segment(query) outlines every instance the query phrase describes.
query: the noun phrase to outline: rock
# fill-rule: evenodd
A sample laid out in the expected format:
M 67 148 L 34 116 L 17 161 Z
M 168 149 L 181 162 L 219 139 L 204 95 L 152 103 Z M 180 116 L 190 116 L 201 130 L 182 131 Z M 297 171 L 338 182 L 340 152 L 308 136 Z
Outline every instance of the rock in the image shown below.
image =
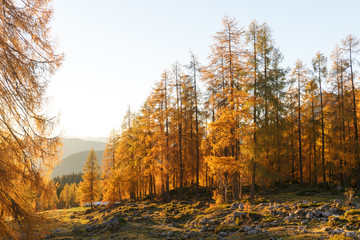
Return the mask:
M 117 216 L 112 217 L 108 222 L 107 221 L 106 228 L 107 230 L 112 231 L 116 229 L 118 227 L 119 223 L 119 217 Z
M 323 212 L 321 215 L 324 217 L 328 217 L 332 215 L 330 212 Z
M 306 215 L 306 218 L 309 219 L 313 219 L 315 217 L 313 213 L 312 212 L 308 212 Z
M 246 234 L 252 235 L 250 234 L 257 234 L 261 232 L 257 229 L 251 229 L 246 232 Z
M 247 213 L 241 212 L 234 212 L 233 215 L 234 218 L 241 218 L 247 215 L 245 214 Z
M 169 238 L 171 238 L 175 236 L 175 233 L 172 231 L 168 231 L 170 232 L 167 232 L 166 236 Z
M 202 225 L 206 225 L 210 219 L 205 217 L 199 221 L 199 224 Z
M 239 205 L 239 203 L 234 202 L 231 206 L 230 208 L 233 210 L 237 209 Z
M 316 217 L 320 217 L 321 213 L 318 209 L 316 209 L 313 211 L 313 215 Z
M 329 209 L 329 212 L 333 214 L 335 214 L 339 213 L 339 209 L 337 208 L 333 208 Z
M 238 209 L 242 211 L 243 209 L 244 211 L 244 204 L 242 203 L 240 203 L 238 207 Z
M 358 237 L 355 232 L 346 232 L 346 235 L 344 236 L 354 239 L 358 239 Z
M 331 207 L 327 204 L 322 205 L 319 209 L 321 211 L 328 211 L 330 208 Z
M 208 225 L 219 225 L 220 224 L 219 220 L 215 219 L 216 220 L 210 220 L 208 221 Z
M 169 227 L 176 227 L 174 228 L 178 227 L 178 224 L 174 222 L 173 222 L 169 224 Z
M 290 213 L 286 218 L 285 216 L 285 220 L 291 220 L 295 218 L 297 216 L 293 213 Z
M 86 215 L 91 213 L 93 211 L 91 209 L 87 209 L 84 213 Z
M 337 230 L 333 230 L 329 232 L 331 235 L 339 235 L 343 233 L 344 233 L 344 231 L 340 229 L 335 229 Z
M 305 214 L 305 212 L 303 208 L 301 208 L 297 210 L 294 212 L 297 216 L 304 216 Z
M 188 233 L 184 233 L 182 236 L 183 239 L 188 239 L 189 238 L 189 234 Z
M 298 230 L 299 231 L 304 233 L 308 233 L 310 231 L 307 231 L 305 227 L 300 227 L 299 225 Z
M 189 238 L 194 238 L 198 236 L 200 234 L 198 232 L 192 231 L 190 232 L 189 233 Z
M 217 235 L 224 237 L 228 236 L 228 233 L 226 232 L 219 232 L 219 234 Z
M 309 223 L 309 221 L 310 220 L 306 219 L 302 221 L 303 226 L 304 225 Z
M 281 212 L 276 210 L 272 210 L 271 213 L 271 215 L 276 216 L 281 214 Z
M 210 231 L 214 231 L 216 227 L 212 226 L 210 226 L 210 228 L 209 226 L 207 230 Z
M 87 225 L 85 228 L 85 229 L 87 232 L 91 232 L 95 230 L 96 230 L 93 225 Z
M 245 225 L 239 230 L 242 232 L 246 232 L 252 229 L 250 226 Z

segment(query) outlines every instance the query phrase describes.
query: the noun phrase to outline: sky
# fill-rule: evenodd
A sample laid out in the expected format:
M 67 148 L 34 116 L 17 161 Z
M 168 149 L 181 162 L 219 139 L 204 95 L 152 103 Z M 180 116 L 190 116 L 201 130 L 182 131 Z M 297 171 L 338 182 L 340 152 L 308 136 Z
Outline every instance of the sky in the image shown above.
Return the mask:
M 128 0 L 53 0 L 54 17 L 51 26 L 53 35 L 58 45 L 57 51 L 66 54 L 64 63 L 52 78 L 48 90 L 50 114 L 60 113 L 60 125 L 65 137 L 107 137 L 112 129 L 119 129 L 123 118 L 129 106 L 134 111 L 138 110 L 149 94 L 155 81 L 159 80 L 162 72 L 177 61 L 183 64 L 188 64 L 190 48 L 198 57 L 202 65 L 207 65 L 210 52 L 210 45 L 214 43 L 213 37 L 216 32 L 222 29 L 222 17 L 228 16 L 236 19 L 245 30 L 253 19 L 260 23 L 266 22 L 271 28 L 276 44 L 284 56 L 283 67 L 292 67 L 297 59 L 302 59 L 310 68 L 311 60 L 318 50 L 329 57 L 335 45 L 350 33 L 360 38 L 360 1 L 354 0 L 291 0 Z

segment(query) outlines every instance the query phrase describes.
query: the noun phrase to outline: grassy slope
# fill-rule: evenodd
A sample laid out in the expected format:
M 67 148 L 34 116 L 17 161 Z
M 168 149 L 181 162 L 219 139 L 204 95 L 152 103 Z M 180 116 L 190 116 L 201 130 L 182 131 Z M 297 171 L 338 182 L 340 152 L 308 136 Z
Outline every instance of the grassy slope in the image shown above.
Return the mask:
M 58 229 L 59 232 L 53 233 L 51 239 L 156 239 L 163 238 L 163 234 L 171 231 L 183 238 L 185 233 L 193 231 L 199 233 L 194 237 L 190 239 L 218 239 L 216 233 L 227 229 L 229 226 L 225 225 L 220 226 L 213 232 L 200 233 L 200 226 L 194 226 L 193 222 L 198 222 L 201 218 L 211 216 L 215 219 L 222 221 L 234 211 L 230 209 L 230 204 L 225 204 L 217 206 L 210 203 L 200 204 L 192 204 L 188 202 L 180 201 L 174 201 L 170 203 L 158 203 L 146 201 L 139 202 L 126 202 L 120 205 L 109 208 L 103 207 L 97 209 L 88 215 L 84 214 L 85 208 L 76 208 L 65 210 L 55 210 L 47 212 L 54 223 L 52 230 Z M 343 199 L 342 195 L 332 195 L 326 192 L 316 193 L 312 196 L 299 196 L 294 193 L 289 192 L 280 194 L 270 195 L 252 202 L 249 211 L 263 214 L 262 219 L 257 222 L 245 222 L 246 225 L 264 224 L 266 222 L 275 220 L 279 222 L 278 226 L 270 227 L 266 227 L 268 234 L 261 234 L 247 235 L 242 232 L 237 232 L 228 236 L 226 239 L 268 239 L 273 236 L 276 239 L 330 239 L 330 237 L 324 229 L 327 225 L 322 222 L 311 221 L 307 226 L 302 225 L 301 220 L 297 220 L 289 222 L 285 221 L 280 217 L 270 216 L 266 214 L 267 208 L 261 206 L 260 202 L 282 203 L 284 205 L 290 205 L 296 202 L 307 200 L 311 203 L 315 201 L 321 204 L 327 203 L 332 205 L 335 199 Z M 104 227 L 90 233 L 86 230 L 86 226 L 98 225 L 109 220 L 116 215 L 121 216 L 125 221 L 119 225 L 119 229 L 113 231 L 109 231 Z M 308 232 L 303 231 L 298 227 L 305 226 L 306 228 Z M 235 225 L 230 226 L 236 231 L 240 228 Z M 339 235 L 338 237 L 332 239 L 348 239 Z M 69 216 L 73 216 L 72 220 Z

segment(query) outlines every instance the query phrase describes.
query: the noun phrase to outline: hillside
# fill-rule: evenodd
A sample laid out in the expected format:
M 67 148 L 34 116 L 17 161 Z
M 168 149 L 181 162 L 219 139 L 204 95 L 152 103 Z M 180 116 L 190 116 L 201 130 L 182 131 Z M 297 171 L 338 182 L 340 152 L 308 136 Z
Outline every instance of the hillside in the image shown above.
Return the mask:
M 196 203 L 190 200 L 182 201 L 174 200 L 168 203 L 148 200 L 138 201 L 127 201 L 111 206 L 99 206 L 92 211 L 86 207 L 48 211 L 52 225 L 48 239 L 143 239 L 201 239 L 216 240 L 234 239 L 257 240 L 303 240 L 327 239 L 334 240 L 344 240 L 359 239 L 360 213 L 358 201 L 348 206 L 342 194 L 331 194 L 325 191 L 316 191 L 310 188 L 309 191 L 288 192 L 272 195 L 268 194 L 255 199 L 244 199 L 240 202 L 214 205 L 214 201 L 201 201 Z
M 89 150 L 84 150 L 86 151 L 81 151 L 73 154 L 63 159 L 63 160 L 59 165 L 55 167 L 52 173 L 52 178 L 62 175 L 67 174 L 73 173 L 82 172 L 83 165 L 84 165 L 87 159 L 88 153 L 89 155 Z M 101 151 L 96 151 L 98 162 L 101 163 L 102 155 L 103 157 L 104 150 L 99 150 Z
M 104 150 L 105 146 L 105 142 L 99 141 L 92 141 L 75 138 L 64 138 L 63 153 L 63 159 L 64 159 L 76 153 L 84 151 L 89 151 L 92 147 L 96 151 L 100 151 Z

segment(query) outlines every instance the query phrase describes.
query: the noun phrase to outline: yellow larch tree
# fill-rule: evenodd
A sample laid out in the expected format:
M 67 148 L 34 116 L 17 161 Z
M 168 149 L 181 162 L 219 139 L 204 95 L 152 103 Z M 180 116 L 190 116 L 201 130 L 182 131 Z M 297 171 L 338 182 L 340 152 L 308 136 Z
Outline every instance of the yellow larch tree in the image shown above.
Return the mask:
M 80 198 L 80 202 L 85 203 L 90 203 L 91 208 L 93 208 L 93 202 L 99 200 L 100 194 L 101 194 L 100 183 L 100 167 L 97 161 L 97 158 L 96 153 L 93 148 L 92 148 L 89 153 L 87 160 L 83 168 L 84 174 L 82 177 L 83 181 L 79 184 L 80 191 L 81 193 Z
M 61 139 L 55 136 L 53 132 L 56 122 L 56 118 L 50 118 L 44 114 L 45 91 L 50 77 L 62 63 L 62 55 L 55 54 L 55 46 L 51 38 L 49 25 L 52 14 L 52 10 L 49 5 L 51 1 L 45 0 L 27 0 L 21 1 L 5 0 L 0 3 L 0 133 L 0 210 L 2 214 L 0 221 L 0 238 L 5 239 L 16 238 L 31 239 L 35 238 L 32 234 L 39 225 L 41 218 L 35 215 L 36 204 L 34 204 L 34 196 L 43 196 L 43 198 L 51 198 L 51 186 L 49 182 L 49 173 L 58 160 Z M 7 216 L 12 218 L 16 227 L 10 229 L 4 220 Z

